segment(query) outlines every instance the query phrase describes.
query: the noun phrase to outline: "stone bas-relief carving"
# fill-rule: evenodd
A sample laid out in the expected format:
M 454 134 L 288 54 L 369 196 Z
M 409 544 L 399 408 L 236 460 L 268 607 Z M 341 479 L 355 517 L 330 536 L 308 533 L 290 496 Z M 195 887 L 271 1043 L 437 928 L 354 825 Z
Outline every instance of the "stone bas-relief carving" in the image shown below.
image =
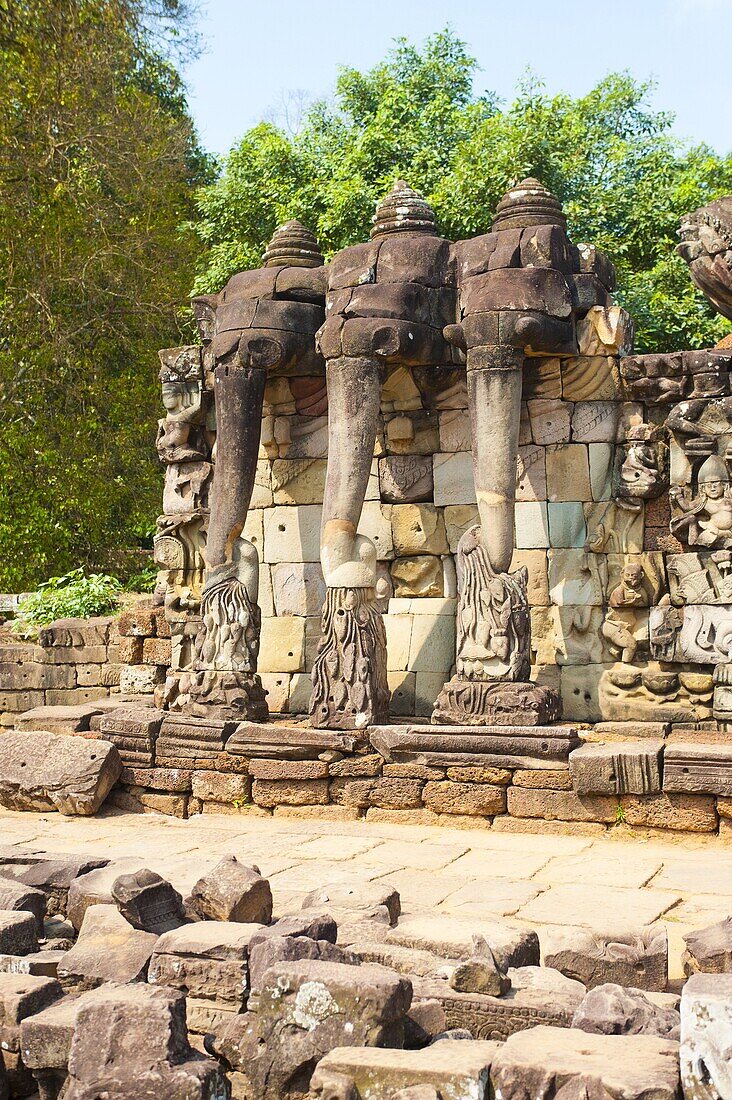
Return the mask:
M 704 605 L 695 604 L 682 607 L 658 606 L 650 611 L 650 633 L 651 651 L 655 658 L 668 662 L 714 665 L 732 661 L 732 605 Z
M 651 661 L 642 665 L 618 664 L 602 672 L 598 688 L 599 706 L 602 719 L 610 721 L 677 722 L 699 721 L 711 718 L 714 685 L 712 675 L 707 671 L 667 668 L 661 663 Z

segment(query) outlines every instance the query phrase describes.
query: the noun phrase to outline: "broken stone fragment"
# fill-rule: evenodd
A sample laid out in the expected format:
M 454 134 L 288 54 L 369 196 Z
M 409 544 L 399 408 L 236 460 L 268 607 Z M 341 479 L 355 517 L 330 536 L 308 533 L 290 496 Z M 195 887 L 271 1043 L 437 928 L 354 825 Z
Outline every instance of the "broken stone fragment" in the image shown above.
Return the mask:
M 590 990 L 577 1008 L 572 1021 L 572 1027 L 591 1033 L 614 1035 L 646 1034 L 678 1040 L 680 1020 L 679 1013 L 675 1009 L 654 1004 L 638 989 L 608 983 Z
M 342 963 L 348 965 L 361 965 L 361 958 L 351 951 L 338 947 L 331 942 L 323 940 L 319 941 L 303 936 L 269 936 L 262 938 L 258 935 L 252 938 L 249 957 L 249 976 L 251 993 L 256 994 L 260 991 L 262 980 L 266 972 L 284 962 L 294 962 L 306 959 Z
M 56 810 L 69 815 L 90 815 L 95 814 L 121 774 L 122 762 L 117 750 L 110 742 L 36 731 L 29 732 L 9 731 L 3 735 L 0 745 L 0 804 L 10 809 L 39 811 Z
M 401 913 L 400 895 L 394 887 L 365 882 L 356 886 L 334 884 L 321 887 L 307 894 L 302 903 L 303 909 L 319 906 L 326 908 L 338 918 L 339 912 L 344 912 L 349 916 L 355 913 L 367 914 L 373 919 L 379 919 L 381 909 L 385 909 L 388 923 L 395 926 Z
M 185 923 L 182 898 L 169 882 L 156 873 L 147 869 L 143 869 L 133 874 L 122 875 L 115 880 L 111 888 L 112 897 L 124 918 L 135 928 L 142 931 L 161 935 Z
M 158 939 L 150 962 L 148 982 L 160 986 L 169 986 L 199 999 L 233 1007 L 240 1011 L 245 1005 L 249 987 L 248 964 L 249 950 L 253 936 L 261 930 L 261 925 L 218 921 L 201 921 L 167 932 Z
M 499 997 L 478 993 L 463 993 L 452 989 L 447 981 L 440 979 L 414 979 L 414 1002 L 436 998 L 443 1005 L 449 1029 L 465 1029 L 476 1039 L 504 1040 L 513 1033 L 540 1024 L 568 1028 L 586 990 L 583 985 L 547 967 L 531 966 L 509 969 L 510 989 Z
M 681 1074 L 684 1096 L 688 1100 L 724 1100 L 732 1094 L 732 974 L 703 974 L 699 973 L 691 976 L 684 986 L 681 999 L 681 1046 L 680 1050 Z
M 509 921 L 463 918 L 445 914 L 408 916 L 401 918 L 397 927 L 389 930 L 386 937 L 386 944 L 427 950 L 446 959 L 467 959 L 473 954 L 474 935 L 482 936 L 490 948 L 499 967 L 504 970 L 510 967 L 538 966 L 540 954 L 538 937 L 535 931 Z
M 356 1097 L 377 1097 L 381 1100 L 395 1100 L 405 1089 L 411 1100 L 424 1096 L 486 1100 L 491 1096 L 490 1081 L 491 1066 L 500 1049 L 499 1043 L 484 1041 L 467 1042 L 444 1040 L 419 1051 L 413 1051 L 347 1046 L 335 1049 L 324 1057 L 312 1077 L 312 1090 L 318 1100 L 326 1100 L 329 1083 L 337 1075 L 354 1084 Z M 504 1094 L 507 1100 L 515 1100 L 510 1094 Z
M 10 911 L 0 910 L 0 954 L 17 955 L 25 955 L 38 952 L 37 929 L 36 920 L 32 913 L 21 911 Z
M 35 918 L 38 935 L 43 936 L 43 923 L 46 913 L 46 896 L 42 891 L 0 875 L 0 911 L 29 911 Z
M 112 1100 L 139 1100 L 156 1097 L 167 1100 L 222 1100 L 229 1095 L 229 1089 L 221 1070 L 214 1061 L 198 1054 L 189 1046 L 187 1038 L 185 1000 L 181 994 L 169 989 L 162 990 L 143 984 L 105 987 L 95 999 L 79 1007 L 69 1057 L 69 1078 L 64 1094 L 65 1100 L 84 1100 L 104 1096 Z
M 66 992 L 81 992 L 111 981 L 122 983 L 145 981 L 149 962 L 158 939 L 157 935 L 134 929 L 125 919 L 114 905 L 93 905 L 86 911 L 77 941 L 67 953 L 58 968 L 59 979 Z
M 684 936 L 686 948 L 682 956 L 684 971 L 687 976 L 697 972 L 712 973 L 725 973 L 732 972 L 732 916 Z
M 318 909 L 301 910 L 294 914 L 281 917 L 267 927 L 262 929 L 252 940 L 253 945 L 271 936 L 278 937 L 305 937 L 313 940 L 326 941 L 335 944 L 337 939 L 338 929 L 336 922 L 330 913 Z
M 263 975 L 256 1011 L 233 1017 L 216 1037 L 214 1045 L 217 1052 L 234 1069 L 245 1075 L 251 1094 L 261 1100 L 281 1100 L 307 1093 L 312 1072 L 318 1062 L 328 1051 L 345 1044 L 364 1046 L 401 1046 L 404 1035 L 404 1018 L 411 1000 L 411 984 L 407 979 L 377 966 L 354 966 L 322 961 L 302 961 L 290 963 L 278 963 Z
M 0 974 L 0 1062 L 7 1072 L 11 1096 L 27 1096 L 35 1089 L 30 1072 L 21 1055 L 21 1024 L 23 1020 L 42 1010 L 61 996 L 61 987 L 54 979 L 20 974 Z
M 503 969 L 499 968 L 492 951 L 484 936 L 477 935 L 473 936 L 473 952 L 471 956 L 452 970 L 448 978 L 451 988 L 459 992 L 480 993 L 498 997 L 507 992 L 511 987 L 511 980 Z
M 491 1081 L 495 1095 L 512 1100 L 533 1100 L 537 1097 L 570 1097 L 575 1100 L 583 1096 L 605 1100 L 679 1100 L 678 1042 L 646 1035 L 593 1035 L 573 1029 L 539 1026 L 510 1036 L 497 1054 L 491 1069 Z
M 69 886 L 66 913 L 68 919 L 77 931 L 81 928 L 85 912 L 90 906 L 98 904 L 113 904 L 112 887 L 117 878 L 124 874 L 132 873 L 140 869 L 140 859 L 120 859 L 81 874 L 72 880 Z
M 195 884 L 190 895 L 186 900 L 186 908 L 204 920 L 213 920 L 268 924 L 272 916 L 272 896 L 268 880 L 262 877 L 257 867 L 248 867 L 238 861 L 234 855 L 225 857 Z
M 609 983 L 661 992 L 666 989 L 668 969 L 668 938 L 665 926 L 659 923 L 641 928 L 604 932 L 600 929 L 571 928 L 554 928 L 547 933 L 544 945 L 544 962 L 547 967 L 552 967 L 592 988 Z
M 71 884 L 77 877 L 95 869 L 105 866 L 109 861 L 105 859 L 86 858 L 79 856 L 66 856 L 58 859 L 39 858 L 25 864 L 20 864 L 7 861 L 0 861 L 0 872 L 3 876 L 40 890 L 46 895 L 46 910 L 48 918 L 58 914 L 65 915 L 68 902 L 68 895 Z
M 438 999 L 427 1000 L 413 1003 L 410 1008 L 405 1019 L 405 1039 L 404 1044 L 406 1049 L 420 1049 L 428 1045 L 447 1030 L 447 1022 L 444 1007 Z

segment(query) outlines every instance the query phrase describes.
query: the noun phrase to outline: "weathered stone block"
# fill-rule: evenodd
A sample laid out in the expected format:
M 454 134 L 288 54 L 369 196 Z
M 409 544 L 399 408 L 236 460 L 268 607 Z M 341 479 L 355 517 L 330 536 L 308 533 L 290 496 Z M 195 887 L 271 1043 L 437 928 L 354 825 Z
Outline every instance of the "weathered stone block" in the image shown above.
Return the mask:
M 26 955 L 38 951 L 37 926 L 34 915 L 29 912 L 9 910 L 0 912 L 0 954 L 15 955 Z
M 298 672 L 304 668 L 305 618 L 290 616 L 278 616 L 273 618 L 263 619 L 258 666 L 261 671 Z
M 689 1100 L 716 1100 L 732 1095 L 732 1060 L 730 1056 L 730 1043 L 732 1035 L 732 974 L 718 975 L 696 974 L 689 979 L 683 987 L 681 1002 L 681 1045 L 680 1050 L 681 1080 L 685 1097 Z
M 482 816 L 491 816 L 505 811 L 506 797 L 504 788 L 484 783 L 456 782 L 450 781 L 427 782 L 424 787 L 423 798 L 426 807 L 438 813 L 463 814 Z
M 328 780 L 259 780 L 254 781 L 252 787 L 252 798 L 257 805 L 268 807 L 283 805 L 299 806 L 306 805 L 324 805 L 328 803 Z
M 143 663 L 149 665 L 158 665 L 169 666 L 171 662 L 171 640 L 164 638 L 145 638 L 143 641 Z
M 639 745 L 627 743 L 585 745 L 573 751 L 569 758 L 569 766 L 575 791 L 579 794 L 593 793 L 604 794 L 648 794 L 661 791 L 661 762 L 663 754 L 663 741 L 646 741 Z
M 392 536 L 394 552 L 397 557 L 407 557 L 412 555 L 427 554 L 439 555 L 448 553 L 448 545 L 444 522 L 441 512 L 433 505 L 425 504 L 404 504 L 392 506 L 391 511 Z
M 275 608 L 277 616 L 312 616 L 319 615 L 325 600 L 326 590 L 321 567 L 319 562 L 297 562 L 293 563 L 277 563 L 272 568 L 272 582 Z
M 717 817 L 714 798 L 710 796 L 659 793 L 654 795 L 642 796 L 624 795 L 620 798 L 624 819 L 629 825 L 642 826 L 697 832 L 715 831 L 717 826 Z
M 148 965 L 158 939 L 157 935 L 134 929 L 113 905 L 95 905 L 86 910 L 77 942 L 66 954 L 58 969 L 59 980 L 67 991 L 83 991 L 111 981 L 124 983 L 145 981 Z
M 268 924 L 272 916 L 272 896 L 269 882 L 259 874 L 258 868 L 244 866 L 233 855 L 224 857 L 214 868 L 198 880 L 186 902 L 186 906 L 204 920 L 234 922 L 246 924 Z
M 677 1100 L 679 1089 L 678 1044 L 670 1040 L 644 1035 L 589 1035 L 578 1030 L 542 1026 L 509 1037 L 492 1064 L 491 1080 L 494 1091 L 504 1097 L 514 1098 L 557 1095 L 571 1087 L 576 1095 L 621 1098 L 635 1100 L 652 1096 L 658 1100 Z
M 250 786 L 248 777 L 244 775 L 213 771 L 197 771 L 192 772 L 191 789 L 193 796 L 205 801 L 228 802 L 232 803 L 239 800 L 249 800 Z
M 29 810 L 43 810 L 54 809 L 66 814 L 90 815 L 96 812 L 120 775 L 122 763 L 116 748 L 110 742 L 39 732 L 16 732 L 6 733 L 0 740 L 0 804 L 12 809 Z
M 352 1083 L 360 1096 L 401 1097 L 404 1089 L 404 1100 L 427 1100 L 438 1095 L 448 1097 L 467 1097 L 483 1100 L 488 1098 L 490 1066 L 499 1049 L 499 1044 L 487 1041 L 481 1041 L 465 1044 L 457 1040 L 446 1039 L 418 1051 L 394 1050 L 370 1047 L 364 1048 L 345 1046 L 332 1051 L 323 1058 L 313 1076 L 311 1086 L 316 1097 L 332 1096 L 334 1087 L 339 1079 Z
M 327 777 L 329 773 L 329 767 L 327 761 L 317 760 L 293 760 L 258 759 L 251 761 L 249 767 L 249 774 L 255 779 L 280 780 L 319 779 Z
M 571 791 L 548 790 L 511 787 L 508 791 L 508 813 L 516 817 L 542 818 L 550 821 L 554 820 L 616 823 L 618 802 L 616 798 L 599 795 L 586 795 Z
M 666 988 L 668 968 L 668 938 L 665 926 L 658 923 L 642 928 L 614 929 L 608 932 L 573 927 L 565 929 L 554 928 L 548 933 L 544 942 L 544 963 L 581 982 L 590 989 L 609 983 L 660 992 Z M 599 925 L 608 915 L 604 914 L 598 918 Z M 617 914 L 618 921 L 622 919 L 622 914 Z
M 722 743 L 699 743 L 678 741 L 668 745 L 664 754 L 664 769 L 663 790 L 669 792 L 678 792 L 701 793 L 728 796 L 732 795 L 732 746 Z
M 714 924 L 687 934 L 683 937 L 686 945 L 682 958 L 684 972 L 688 975 L 699 972 L 720 974 L 725 973 L 732 973 L 732 916 Z

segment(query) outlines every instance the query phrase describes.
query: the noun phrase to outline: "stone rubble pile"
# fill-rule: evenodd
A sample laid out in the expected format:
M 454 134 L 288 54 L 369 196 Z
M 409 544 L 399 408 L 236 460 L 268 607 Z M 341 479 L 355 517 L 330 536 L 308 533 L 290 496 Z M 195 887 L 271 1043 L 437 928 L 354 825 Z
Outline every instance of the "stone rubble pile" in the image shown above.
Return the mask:
M 188 897 L 139 862 L 53 858 L 16 850 L 0 854 L 0 1067 L 0 1099 L 77 1100 L 474 1100 L 730 1100 L 732 1090 L 732 918 L 687 935 L 684 963 L 688 979 L 679 996 L 667 991 L 668 943 L 663 926 L 540 932 L 507 920 L 402 914 L 399 893 L 392 885 L 323 883 L 302 896 L 300 909 L 274 910 L 269 882 L 257 870 L 229 854 L 197 880 Z

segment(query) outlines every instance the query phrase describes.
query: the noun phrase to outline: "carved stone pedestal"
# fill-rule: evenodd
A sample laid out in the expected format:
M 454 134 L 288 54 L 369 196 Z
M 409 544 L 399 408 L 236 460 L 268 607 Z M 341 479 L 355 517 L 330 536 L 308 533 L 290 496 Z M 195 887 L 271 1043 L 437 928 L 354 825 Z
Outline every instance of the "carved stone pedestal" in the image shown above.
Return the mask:
M 255 673 L 213 670 L 199 670 L 183 674 L 179 682 L 179 694 L 171 708 L 171 712 L 185 708 L 185 712 L 190 715 L 214 720 L 255 721 L 266 721 L 268 717 L 266 694 L 259 675 Z
M 474 681 L 462 679 L 457 674 L 444 686 L 436 702 L 431 720 L 433 724 L 478 726 L 498 725 L 517 726 L 540 726 L 559 720 L 562 715 L 561 697 L 552 689 L 526 681 Z
M 310 708 L 311 724 L 331 729 L 359 729 L 388 720 L 389 695 L 386 666 L 386 638 L 383 620 L 375 604 L 375 590 L 370 588 L 328 588 L 322 622 L 322 634 L 312 674 L 313 686 Z
M 481 540 L 481 528 L 477 525 L 465 532 L 458 545 L 457 562 L 459 597 L 457 626 L 456 674 L 443 688 L 436 702 L 432 718 L 434 724 L 459 725 L 542 725 L 561 719 L 561 698 L 555 690 L 530 683 L 530 619 L 527 595 L 527 570 L 522 568 L 512 573 L 494 571 L 487 551 Z

